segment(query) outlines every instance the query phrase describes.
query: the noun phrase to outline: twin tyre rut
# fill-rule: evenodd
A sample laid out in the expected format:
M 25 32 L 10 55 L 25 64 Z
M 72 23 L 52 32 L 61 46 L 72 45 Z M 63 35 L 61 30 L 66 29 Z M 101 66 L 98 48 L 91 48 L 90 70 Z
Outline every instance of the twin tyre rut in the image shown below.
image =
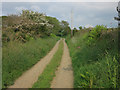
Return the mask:
M 62 58 L 59 68 L 58 66 L 58 70 L 56 72 L 56 78 L 55 76 L 51 84 L 51 88 L 73 88 L 73 73 L 71 59 L 69 55 L 69 51 L 66 42 L 65 44 L 65 40 L 63 41 L 64 43 L 64 49 Z
M 51 60 L 53 56 L 56 52 L 58 49 L 59 44 L 60 40 L 59 40 L 50 52 L 36 64 L 30 69 L 28 70 L 19 77 L 14 83 L 15 84 L 8 87 L 11 88 L 32 88 L 33 84 L 37 81 L 39 76 L 41 75 L 45 68 L 49 63 Z M 73 88 L 73 73 L 71 59 L 69 55 L 69 51 L 66 42 L 65 44 L 65 40 L 63 40 L 64 45 L 64 49 L 62 59 L 60 65 L 57 70 L 56 72 L 56 76 L 54 77 L 52 82 L 51 83 L 51 88 Z

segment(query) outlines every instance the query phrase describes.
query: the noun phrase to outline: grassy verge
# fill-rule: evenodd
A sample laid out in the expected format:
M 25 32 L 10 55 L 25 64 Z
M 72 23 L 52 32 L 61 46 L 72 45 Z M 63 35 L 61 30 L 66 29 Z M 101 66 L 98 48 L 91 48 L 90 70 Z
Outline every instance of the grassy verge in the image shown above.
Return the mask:
M 23 72 L 27 70 L 35 64 L 51 50 L 55 44 L 58 39 L 56 38 L 51 38 L 53 37 L 49 38 L 41 39 L 41 38 L 36 40 L 32 40 L 26 43 L 22 44 L 23 43 L 13 42 L 7 43 L 7 45 L 3 45 L 3 49 L 2 66 L 3 67 L 2 70 L 3 75 L 2 80 L 2 86 L 3 88 L 8 86 L 14 83 L 15 79 L 19 77 Z
M 71 40 L 68 36 L 66 39 L 67 39 L 66 41 L 70 50 L 70 54 L 72 58 L 72 62 L 74 73 L 74 87 L 77 88 L 114 88 L 119 87 L 118 82 L 118 62 L 119 58 L 118 51 L 118 35 L 116 30 L 114 31 L 109 31 L 109 33 L 103 34 L 102 37 L 98 38 L 99 39 L 93 42 L 95 42 L 93 45 L 89 46 L 86 44 L 86 38 L 89 33 L 90 32 L 84 31 L 79 31 Z
M 50 88 L 50 85 L 52 84 L 50 84 L 52 80 L 55 75 L 55 72 L 60 63 L 62 57 L 63 51 L 63 41 L 61 41 L 59 45 L 59 47 L 57 51 L 53 57 L 51 61 L 47 66 L 44 71 L 40 76 L 38 80 L 33 86 L 33 88 Z

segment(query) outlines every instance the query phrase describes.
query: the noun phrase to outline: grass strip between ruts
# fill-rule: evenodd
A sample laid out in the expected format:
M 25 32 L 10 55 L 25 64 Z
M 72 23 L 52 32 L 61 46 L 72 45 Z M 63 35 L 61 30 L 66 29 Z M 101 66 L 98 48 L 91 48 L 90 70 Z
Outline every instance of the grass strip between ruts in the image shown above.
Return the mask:
M 59 44 L 59 47 L 57 51 L 54 55 L 52 59 L 49 64 L 48 64 L 43 72 L 39 77 L 37 82 L 35 84 L 34 82 L 33 88 L 50 88 L 51 82 L 53 79 L 54 76 L 55 78 L 55 72 L 57 68 L 60 64 L 63 53 L 63 48 L 64 44 L 63 46 L 63 40 L 61 40 Z

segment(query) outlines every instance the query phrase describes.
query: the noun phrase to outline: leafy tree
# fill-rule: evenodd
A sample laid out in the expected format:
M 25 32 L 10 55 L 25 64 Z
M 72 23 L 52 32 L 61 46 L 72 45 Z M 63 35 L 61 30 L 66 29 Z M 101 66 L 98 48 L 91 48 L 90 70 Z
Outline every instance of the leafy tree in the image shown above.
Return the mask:
M 73 37 L 75 33 L 76 32 L 78 31 L 77 28 L 74 28 L 73 31 Z
M 70 27 L 69 27 L 69 23 L 66 21 L 62 20 L 60 24 L 61 25 L 61 31 L 63 31 L 62 33 L 63 33 L 63 35 L 66 35 L 70 33 Z M 64 30 L 64 31 L 63 30 Z
M 61 28 L 59 20 L 54 17 L 46 16 L 46 18 L 48 21 L 48 23 L 53 25 L 52 28 L 51 33 L 56 34 L 54 35 L 59 35 L 59 32 Z
M 89 45 L 95 42 L 95 40 L 96 40 L 102 35 L 102 31 L 106 31 L 107 29 L 107 27 L 103 25 L 97 25 L 89 32 L 89 36 L 86 38 L 88 39 L 87 44 Z
M 51 35 L 51 33 L 56 35 L 57 36 L 66 35 L 68 34 L 70 29 L 69 24 L 69 23 L 65 21 L 61 21 L 61 23 L 57 18 L 48 16 L 44 15 L 46 14 L 31 11 L 29 10 L 23 10 L 21 14 L 19 15 L 11 15 L 4 18 L 3 27 L 2 26 L 3 34 L 4 34 L 3 37 L 3 41 L 7 42 L 13 40 L 25 42 L 29 41 L 31 38 L 34 39 L 42 37 L 46 37 Z
M 80 26 L 79 29 L 80 31 L 82 28 L 82 26 Z

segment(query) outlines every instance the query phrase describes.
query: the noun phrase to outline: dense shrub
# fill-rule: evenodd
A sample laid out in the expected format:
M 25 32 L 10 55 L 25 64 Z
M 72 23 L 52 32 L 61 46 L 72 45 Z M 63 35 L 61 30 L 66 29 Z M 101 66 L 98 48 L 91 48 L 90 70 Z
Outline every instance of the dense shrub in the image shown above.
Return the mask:
M 4 17 L 3 18 L 2 22 L 3 26 L 2 28 L 3 32 L 3 42 L 15 41 L 26 42 L 32 39 L 48 37 L 52 33 L 58 36 L 61 36 L 61 31 L 64 36 L 65 35 L 67 35 L 70 29 L 69 25 L 70 24 L 65 21 L 61 21 L 61 22 L 57 19 L 53 17 L 47 16 L 45 14 L 31 11 L 27 10 L 23 10 L 21 14 L 19 15 L 12 15 Z M 64 32 L 62 32 L 63 31 L 64 29 Z
M 120 81 L 118 80 L 119 78 L 119 74 L 118 70 L 120 66 L 119 63 L 119 59 L 120 57 L 118 53 L 118 30 L 114 28 L 113 32 L 110 28 L 106 33 L 106 27 L 102 26 L 97 26 L 92 30 L 94 31 L 90 31 L 82 30 L 78 32 L 70 39 L 70 36 L 66 38 L 67 43 L 70 50 L 70 55 L 72 59 L 72 62 L 74 74 L 74 88 L 116 88 L 120 87 L 119 85 Z M 89 37 L 88 36 L 92 37 L 93 41 L 89 41 L 91 42 L 88 44 L 85 43 L 87 42 Z
M 98 38 L 99 40 L 100 35 L 101 37 L 102 32 L 107 30 L 107 28 L 103 25 L 98 25 L 92 29 L 89 33 L 88 38 L 87 36 L 88 41 L 87 39 L 87 44 L 90 45 L 96 41 Z

